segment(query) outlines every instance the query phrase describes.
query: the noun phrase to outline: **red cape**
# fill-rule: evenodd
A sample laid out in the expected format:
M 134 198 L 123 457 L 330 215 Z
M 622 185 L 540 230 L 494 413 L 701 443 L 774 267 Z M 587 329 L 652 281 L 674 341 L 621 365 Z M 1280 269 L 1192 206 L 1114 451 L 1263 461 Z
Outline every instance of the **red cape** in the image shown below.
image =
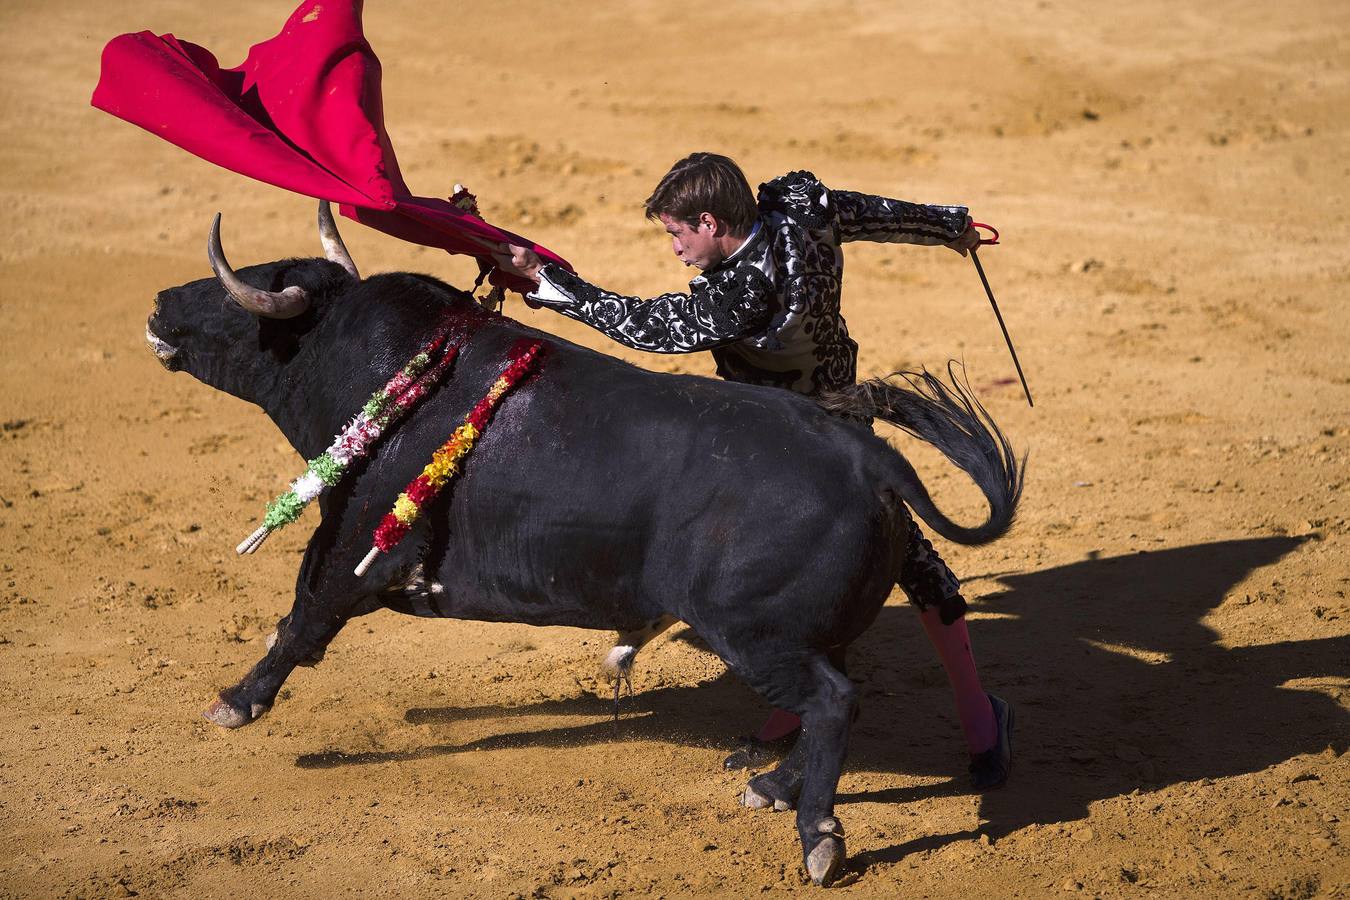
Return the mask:
M 491 225 L 443 199 L 412 196 L 403 180 L 383 120 L 380 63 L 361 31 L 362 0 L 303 0 L 276 36 L 252 47 L 242 65 L 222 70 L 213 54 L 199 45 L 146 31 L 114 37 L 103 50 L 101 75 L 91 104 L 211 162 L 260 181 L 339 204 L 342 215 L 408 241 L 493 261 L 479 241 L 529 245 L 545 259 L 572 268 L 560 256 L 526 239 Z M 521 291 L 533 285 L 494 271 L 492 280 Z

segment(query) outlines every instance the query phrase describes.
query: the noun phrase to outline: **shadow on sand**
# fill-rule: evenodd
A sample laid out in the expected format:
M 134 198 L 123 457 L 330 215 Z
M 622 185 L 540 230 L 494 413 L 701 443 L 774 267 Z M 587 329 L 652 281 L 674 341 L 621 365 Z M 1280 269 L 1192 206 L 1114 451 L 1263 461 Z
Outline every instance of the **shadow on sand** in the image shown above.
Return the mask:
M 1350 637 L 1225 648 L 1203 620 L 1250 571 L 1273 563 L 1300 545 L 1300 538 L 1259 538 L 1100 558 L 1029 574 L 993 575 L 968 579 L 973 597 L 991 580 L 1004 588 L 973 601 L 972 611 L 997 615 L 971 622 L 985 685 L 1016 704 L 1018 718 L 1014 775 L 1009 786 L 982 799 L 983 830 L 995 839 L 1033 823 L 1055 823 L 1084 818 L 1090 802 L 1179 782 L 1252 772 L 1335 743 L 1342 752 L 1350 734 L 1350 717 L 1330 698 L 1319 692 L 1283 687 L 1291 679 L 1350 676 Z M 910 609 L 889 605 L 850 653 L 850 675 L 862 685 L 862 713 L 852 733 L 849 769 L 951 777 L 942 783 L 839 794 L 838 802 L 902 803 L 927 797 L 966 793 L 963 750 L 944 676 Z M 296 761 L 306 768 L 398 761 L 472 750 L 567 746 L 632 738 L 728 748 L 763 715 L 767 707 L 727 674 L 701 685 L 644 691 L 624 702 L 620 726 L 594 718 L 609 711 L 605 701 L 585 697 L 514 707 L 410 709 L 406 719 L 416 724 L 528 716 L 587 716 L 587 724 L 501 734 L 458 745 L 435 745 L 404 752 L 307 754 Z M 929 836 L 864 855 L 857 864 L 888 861 L 975 835 L 962 833 Z M 680 639 L 697 641 L 687 629 Z

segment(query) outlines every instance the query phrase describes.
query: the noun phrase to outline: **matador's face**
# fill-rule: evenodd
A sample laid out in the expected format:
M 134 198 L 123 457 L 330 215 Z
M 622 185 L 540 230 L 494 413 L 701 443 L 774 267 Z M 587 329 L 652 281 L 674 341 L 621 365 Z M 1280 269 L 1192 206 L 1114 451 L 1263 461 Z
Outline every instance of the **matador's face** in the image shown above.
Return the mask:
M 717 237 L 717 221 L 708 213 L 701 214 L 700 218 L 693 226 L 683 220 L 673 218 L 662 212 L 658 217 L 672 240 L 672 248 L 675 254 L 685 265 L 704 270 L 723 261 L 725 257 Z

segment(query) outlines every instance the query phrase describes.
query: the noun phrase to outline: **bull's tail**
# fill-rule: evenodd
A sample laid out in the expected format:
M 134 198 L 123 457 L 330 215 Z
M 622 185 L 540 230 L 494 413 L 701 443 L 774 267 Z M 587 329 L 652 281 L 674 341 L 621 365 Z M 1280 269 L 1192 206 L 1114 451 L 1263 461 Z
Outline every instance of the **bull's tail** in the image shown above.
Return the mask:
M 947 365 L 951 388 L 927 371 L 897 373 L 886 378 L 875 378 L 839 391 L 825 392 L 817 401 L 830 412 L 881 419 L 936 447 L 948 460 L 969 475 L 983 493 L 991 509 L 986 522 L 974 528 L 960 526 L 944 515 L 935 505 L 913 467 L 899 453 L 901 496 L 921 519 L 943 537 L 961 544 L 983 544 L 1002 536 L 1012 524 L 1023 487 L 1024 456 L 1019 462 L 1006 436 L 975 397 L 954 363 Z M 908 387 L 896 383 L 903 378 Z

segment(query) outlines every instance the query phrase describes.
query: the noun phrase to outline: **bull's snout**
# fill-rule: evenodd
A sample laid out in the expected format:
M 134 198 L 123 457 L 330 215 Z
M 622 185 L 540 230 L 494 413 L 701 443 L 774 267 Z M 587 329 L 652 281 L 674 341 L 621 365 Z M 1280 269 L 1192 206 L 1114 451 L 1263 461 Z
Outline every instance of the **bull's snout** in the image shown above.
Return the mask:
M 151 350 L 165 368 L 173 370 L 172 364 L 178 352 L 177 348 L 157 336 L 152 327 L 154 316 L 152 315 L 147 321 L 145 334 L 146 340 Z

